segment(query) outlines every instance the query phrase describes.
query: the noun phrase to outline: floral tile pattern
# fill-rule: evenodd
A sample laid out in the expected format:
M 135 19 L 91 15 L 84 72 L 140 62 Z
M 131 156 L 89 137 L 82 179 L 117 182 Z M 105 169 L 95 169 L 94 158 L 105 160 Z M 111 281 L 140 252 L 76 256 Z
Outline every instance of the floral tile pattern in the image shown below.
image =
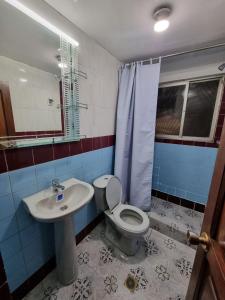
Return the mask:
M 78 245 L 76 251 L 78 258 L 78 264 L 79 272 L 77 280 L 72 284 L 68 286 L 61 286 L 57 280 L 56 271 L 51 273 L 23 299 L 26 300 L 94 300 L 153 300 L 184 300 L 191 272 L 195 254 L 195 250 L 157 231 L 150 228 L 142 240 L 140 249 L 134 257 L 125 257 L 104 238 L 105 223 L 102 222 Z M 134 291 L 129 290 L 125 285 L 126 280 L 129 276 L 135 279 L 136 285 Z
M 176 260 L 176 264 L 175 264 L 178 269 L 180 270 L 180 274 L 186 277 L 186 278 L 190 278 L 190 277 L 192 270 L 192 266 L 191 262 L 185 259 L 186 258 L 183 258 Z
M 102 247 L 99 252 L 100 254 L 100 263 L 108 264 L 113 262 L 113 251 L 111 247 Z
M 169 249 L 171 250 L 176 248 L 176 245 L 175 241 L 169 238 L 167 239 L 165 239 L 164 242 L 165 246 Z
M 149 215 L 151 221 L 150 223 L 152 228 L 168 236 L 181 242 L 186 244 L 186 237 L 187 229 L 197 234 L 201 233 L 200 232 L 203 219 L 203 213 L 186 208 L 156 197 L 152 197 L 151 211 Z
M 152 255 L 157 254 L 159 253 L 159 249 L 155 241 L 151 239 L 151 236 L 149 235 L 144 238 L 144 242 L 145 252 L 146 256 L 148 256 Z
M 137 281 L 137 285 L 136 290 L 142 289 L 146 289 L 148 282 L 148 281 L 145 276 L 145 273 L 144 268 L 140 267 L 139 267 L 135 269 L 130 269 L 130 273 L 129 275 L 133 276 Z
M 113 275 L 109 276 L 106 276 L 105 280 L 104 281 L 105 285 L 105 289 L 108 294 L 115 293 L 116 293 L 116 292 L 118 288 L 117 282 L 117 278 Z
M 89 254 L 86 250 L 85 252 L 82 252 L 78 254 L 77 258 L 78 264 L 82 265 L 83 264 L 87 264 L 89 261 Z
M 156 266 L 155 271 L 158 275 L 157 274 L 158 279 L 160 279 L 162 281 L 169 280 L 170 276 L 171 275 L 167 272 L 167 268 L 165 266 L 161 265 L 160 266 Z
M 74 282 L 73 287 L 73 291 L 71 297 L 71 299 L 78 300 L 83 300 L 90 299 L 90 295 L 92 294 L 91 283 L 91 282 L 88 277 L 86 277 L 82 279 L 79 278 Z
M 44 290 L 43 294 L 44 294 L 42 299 L 45 300 L 57 300 L 58 288 L 53 288 L 49 286 L 49 287 Z

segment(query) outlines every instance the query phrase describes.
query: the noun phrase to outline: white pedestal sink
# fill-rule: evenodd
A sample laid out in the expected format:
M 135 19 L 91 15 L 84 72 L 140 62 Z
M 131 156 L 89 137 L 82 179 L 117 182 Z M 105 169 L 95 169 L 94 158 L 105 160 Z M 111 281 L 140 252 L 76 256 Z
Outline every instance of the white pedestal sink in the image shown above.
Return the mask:
M 78 210 L 92 199 L 94 192 L 93 187 L 89 184 L 73 178 L 61 183 L 65 188 L 63 191 L 64 199 L 56 202 L 57 193 L 51 188 L 39 192 L 23 199 L 24 204 L 32 216 L 37 220 L 41 222 L 49 222 L 54 223 L 55 231 L 55 247 L 58 278 L 63 285 L 71 284 L 77 277 L 78 273 L 75 251 L 75 238 L 72 214 Z

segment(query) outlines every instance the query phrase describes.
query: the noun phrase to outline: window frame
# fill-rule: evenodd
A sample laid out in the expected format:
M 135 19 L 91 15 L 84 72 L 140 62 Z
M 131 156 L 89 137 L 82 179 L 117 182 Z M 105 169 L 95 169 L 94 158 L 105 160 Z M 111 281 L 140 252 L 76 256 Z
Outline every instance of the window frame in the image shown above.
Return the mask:
M 184 98 L 184 99 L 181 118 L 181 123 L 180 128 L 179 135 L 156 134 L 156 138 L 163 139 L 171 139 L 187 141 L 210 142 L 214 142 L 214 138 L 216 130 L 218 118 L 219 116 L 219 111 L 223 94 L 224 84 L 224 76 L 215 76 L 211 77 L 207 77 L 195 78 L 187 80 L 176 81 L 163 83 L 159 85 L 159 88 L 177 86 L 181 85 L 185 85 Z M 216 98 L 215 104 L 209 137 L 205 137 L 187 136 L 182 135 L 183 132 L 185 116 L 187 104 L 189 87 L 190 83 L 199 82 L 213 81 L 214 80 L 219 80 L 218 88 Z M 157 114 L 156 116 L 156 121 L 157 119 Z

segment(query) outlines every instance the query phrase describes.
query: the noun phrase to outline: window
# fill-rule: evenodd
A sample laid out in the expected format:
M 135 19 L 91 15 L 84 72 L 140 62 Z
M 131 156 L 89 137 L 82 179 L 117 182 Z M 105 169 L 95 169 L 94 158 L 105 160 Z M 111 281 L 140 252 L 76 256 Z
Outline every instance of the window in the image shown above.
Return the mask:
M 164 84 L 160 86 L 158 94 L 158 99 L 156 123 L 156 136 L 160 138 L 173 138 L 186 140 L 213 141 L 214 134 L 222 92 L 222 79 L 215 78 L 213 79 L 206 79 L 177 82 L 176 83 Z

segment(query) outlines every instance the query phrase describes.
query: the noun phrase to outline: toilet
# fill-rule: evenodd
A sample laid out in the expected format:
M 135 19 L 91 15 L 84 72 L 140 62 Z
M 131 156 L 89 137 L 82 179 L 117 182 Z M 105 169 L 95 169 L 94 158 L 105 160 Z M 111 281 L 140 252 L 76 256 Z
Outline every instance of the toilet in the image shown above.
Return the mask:
M 140 244 L 141 237 L 146 233 L 150 225 L 150 222 L 147 214 L 140 209 L 132 205 L 122 204 L 122 186 L 120 180 L 115 176 L 109 175 L 105 175 L 96 179 L 93 183 L 95 190 L 95 199 L 98 210 L 104 211 L 106 218 L 106 225 L 105 236 L 112 244 L 120 249 L 124 253 L 129 256 L 133 256 L 138 251 Z

